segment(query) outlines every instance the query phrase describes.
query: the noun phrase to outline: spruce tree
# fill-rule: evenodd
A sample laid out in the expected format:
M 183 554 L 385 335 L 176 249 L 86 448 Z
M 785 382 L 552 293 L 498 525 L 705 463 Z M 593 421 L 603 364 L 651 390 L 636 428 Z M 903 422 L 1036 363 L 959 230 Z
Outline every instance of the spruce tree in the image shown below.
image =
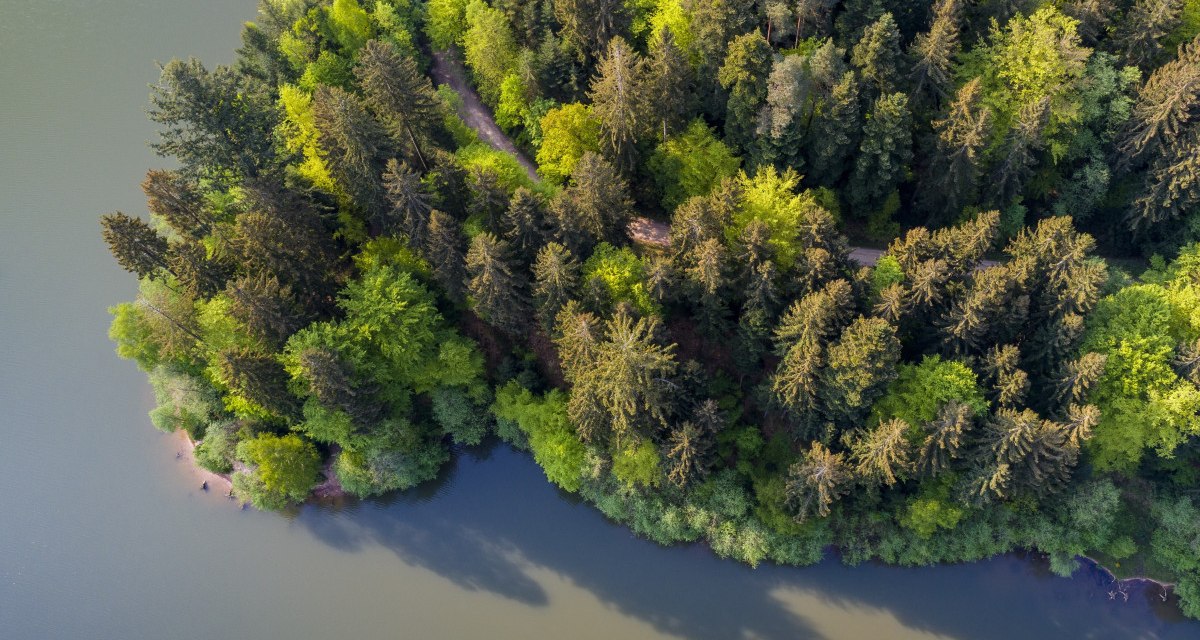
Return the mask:
M 526 296 L 527 283 L 523 274 L 514 264 L 509 245 L 489 232 L 483 232 L 473 238 L 466 256 L 466 265 L 468 278 L 468 289 L 473 307 L 481 317 L 497 328 L 515 335 L 523 330 L 529 319 L 529 306 Z
M 719 83 L 729 93 L 726 108 L 725 131 L 726 140 L 736 149 L 744 151 L 751 148 L 756 136 L 757 117 L 760 108 L 767 96 L 767 82 L 771 67 L 772 53 L 770 45 L 758 30 L 737 37 L 729 43 L 728 50 L 717 76 Z
M 692 99 L 693 93 L 689 85 L 692 78 L 692 73 L 687 61 L 676 43 L 674 34 L 669 26 L 664 26 L 647 62 L 645 73 L 645 90 L 647 95 L 653 98 L 651 110 L 661 126 L 660 137 L 664 141 L 683 124 L 692 109 Z
M 314 93 L 312 104 L 313 116 L 321 148 L 326 152 L 326 161 L 331 172 L 357 205 L 370 215 L 386 206 L 385 192 L 380 179 L 385 167 L 386 159 L 391 156 L 390 142 L 383 128 L 368 111 L 359 97 L 340 88 L 320 85 Z
M 932 123 L 936 136 L 935 151 L 924 182 L 921 195 L 930 214 L 930 220 L 946 221 L 953 220 L 966 204 L 973 203 L 983 159 L 982 155 L 991 137 L 991 111 L 983 104 L 980 80 L 976 78 L 961 87 L 945 118 Z
M 143 220 L 131 217 L 121 212 L 114 212 L 101 217 L 102 233 L 111 253 L 123 269 L 142 278 L 152 275 L 167 265 L 170 249 L 168 241 Z
M 911 445 L 907 437 L 909 426 L 903 419 L 893 418 L 882 422 L 857 440 L 851 450 L 857 476 L 881 482 L 889 487 L 906 476 L 911 465 Z
M 209 234 L 213 222 L 211 214 L 207 211 L 202 197 L 191 182 L 178 172 L 162 170 L 150 170 L 141 186 L 147 198 L 149 211 L 160 218 L 181 236 L 199 239 Z
M 892 14 L 888 12 L 879 17 L 876 21 L 864 29 L 861 37 L 852 49 L 851 62 L 860 74 L 868 88 L 867 95 L 873 99 L 898 91 L 901 75 L 900 65 L 904 58 L 900 45 L 900 33 Z
M 898 186 L 903 179 L 912 155 L 911 118 L 906 95 L 902 93 L 892 93 L 879 98 L 874 104 L 863 130 L 863 137 L 850 181 L 850 201 L 862 217 L 875 210 Z
M 908 53 L 913 62 L 910 74 L 911 91 L 914 107 L 935 109 L 949 97 L 954 84 L 954 59 L 960 49 L 959 34 L 959 16 L 963 0 L 938 0 L 934 6 L 933 18 L 929 31 L 917 35 L 910 47 Z
M 533 266 L 534 284 L 533 295 L 538 314 L 544 327 L 548 328 L 552 327 L 560 311 L 573 296 L 578 286 L 579 274 L 579 263 L 568 249 L 559 243 L 552 242 L 546 244 L 539 250 Z
M 433 198 L 417 172 L 413 170 L 407 163 L 391 159 L 387 163 L 383 179 L 383 185 L 390 206 L 379 208 L 371 217 L 372 222 L 383 234 L 392 235 L 404 233 L 414 246 L 421 246 L 426 243 Z
M 637 166 L 638 146 L 650 130 L 650 97 L 644 93 L 645 64 L 638 54 L 620 37 L 615 37 L 608 44 L 607 53 L 600 63 L 588 94 L 594 117 L 599 121 L 602 134 L 602 147 L 607 158 L 624 174 L 631 174 Z
M 422 148 L 441 125 L 441 105 L 428 78 L 420 72 L 412 58 L 400 53 L 388 41 L 370 40 L 358 52 L 354 74 L 362 88 L 368 104 L 375 112 L 397 145 L 410 153 L 409 157 L 425 169 L 429 168 Z
M 812 442 L 809 449 L 804 453 L 801 460 L 789 468 L 785 488 L 788 504 L 793 508 L 798 522 L 803 522 L 813 516 L 824 517 L 829 515 L 832 504 L 849 490 L 852 473 L 842 453 L 834 453 L 819 442 Z
M 922 442 L 916 467 L 924 474 L 934 478 L 949 470 L 951 463 L 960 457 L 966 443 L 966 436 L 971 429 L 974 417 L 974 411 L 970 405 L 951 401 L 942 406 L 934 420 L 924 425 L 925 437 Z
M 427 239 L 423 254 L 430 264 L 434 277 L 451 300 L 461 303 L 465 294 L 464 284 L 466 280 L 464 238 L 458 221 L 448 214 L 435 209 L 430 212 Z
M 1172 33 L 1180 24 L 1186 0 L 1137 0 L 1123 18 L 1121 28 L 1116 38 L 1121 47 L 1125 64 L 1147 70 L 1160 56 L 1163 50 L 1161 41 Z

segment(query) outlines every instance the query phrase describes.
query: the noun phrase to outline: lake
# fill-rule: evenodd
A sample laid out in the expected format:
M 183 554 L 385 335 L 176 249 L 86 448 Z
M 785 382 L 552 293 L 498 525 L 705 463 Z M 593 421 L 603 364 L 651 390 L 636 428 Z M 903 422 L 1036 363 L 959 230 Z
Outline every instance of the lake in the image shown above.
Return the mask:
M 750 567 L 714 558 L 703 545 L 663 549 L 605 521 L 597 511 L 554 490 L 528 458 L 501 447 L 463 452 L 435 485 L 388 499 L 333 507 L 308 506 L 291 515 L 245 511 L 217 492 L 204 493 L 186 465 L 176 460 L 180 440 L 153 430 L 146 415 L 153 401 L 142 372 L 115 357 L 107 337 L 107 306 L 135 295 L 135 282 L 115 266 L 99 237 L 98 214 L 114 210 L 144 213 L 139 184 L 146 169 L 163 165 L 145 146 L 154 130 L 143 114 L 158 60 L 197 54 L 209 63 L 229 62 L 239 41 L 239 23 L 254 16 L 251 0 L 7 0 L 0 3 L 0 407 L 0 637 L 10 640 L 172 638 L 889 638 L 1198 638 L 1200 624 L 1182 621 L 1154 589 L 1132 590 L 1128 601 L 1109 598 L 1109 580 L 1096 570 L 1080 570 L 1072 580 L 1051 577 L 1040 562 L 1011 556 L 969 565 L 911 569 L 870 566 L 847 568 L 831 560 L 813 568 Z

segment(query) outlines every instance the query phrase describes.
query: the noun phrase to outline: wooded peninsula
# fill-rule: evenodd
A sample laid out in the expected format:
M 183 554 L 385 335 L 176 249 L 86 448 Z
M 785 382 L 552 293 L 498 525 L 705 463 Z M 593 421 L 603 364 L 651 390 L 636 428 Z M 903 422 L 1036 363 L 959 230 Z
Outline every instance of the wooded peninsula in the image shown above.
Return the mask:
M 551 482 L 659 544 L 704 541 L 716 554 L 750 563 L 814 564 L 834 547 L 843 561 L 914 565 L 975 560 L 1021 548 L 1048 554 L 1053 572 L 1068 576 L 1089 555 L 1121 576 L 1143 575 L 1174 584 L 1186 614 L 1200 618 L 1200 89 L 1200 0 L 261 0 L 258 21 L 246 24 L 235 64 L 210 69 L 196 59 L 169 61 L 152 89 L 149 116 L 160 128 L 154 148 L 176 168 L 146 174 L 149 219 L 117 212 L 102 216 L 103 236 L 120 265 L 140 279 L 138 299 L 111 308 L 117 352 L 146 371 L 157 398 L 154 425 L 192 437 L 199 466 L 232 477 L 235 495 L 265 510 L 301 503 L 322 482 L 362 498 L 411 488 L 434 478 L 456 449 L 497 438 L 532 455 Z

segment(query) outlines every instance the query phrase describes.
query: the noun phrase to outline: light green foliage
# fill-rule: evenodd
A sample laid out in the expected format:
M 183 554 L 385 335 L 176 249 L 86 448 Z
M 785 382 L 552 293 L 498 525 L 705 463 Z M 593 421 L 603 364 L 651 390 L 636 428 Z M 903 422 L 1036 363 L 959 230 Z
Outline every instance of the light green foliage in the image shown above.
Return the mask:
M 916 428 L 933 420 L 944 405 L 951 400 L 971 406 L 976 415 L 984 415 L 988 409 L 988 404 L 978 383 L 974 371 L 959 361 L 942 359 L 937 355 L 925 357 L 920 364 L 903 364 L 898 369 L 898 375 L 888 388 L 887 393 L 876 402 L 872 410 L 872 421 L 899 418 Z
M 663 30 L 668 27 L 671 31 L 676 45 L 685 53 L 694 66 L 698 61 L 692 47 L 693 37 L 690 26 L 690 17 L 681 0 L 657 0 L 654 10 L 649 19 L 649 35 L 648 40 L 651 49 L 656 48 L 661 41 Z
M 306 65 L 304 73 L 297 82 L 300 87 L 309 92 L 315 91 L 318 86 L 324 85 L 328 86 L 347 87 L 352 83 L 352 64 L 349 58 L 342 56 L 326 49 L 320 53 L 317 59 Z
M 333 0 L 332 4 L 327 11 L 328 22 L 336 40 L 347 55 L 351 55 L 373 37 L 374 31 L 369 15 L 359 4 L 357 0 Z
M 205 431 L 203 440 L 195 447 L 194 452 L 195 461 L 200 467 L 212 472 L 222 474 L 227 474 L 233 471 L 233 463 L 236 457 L 236 443 L 235 424 L 231 423 L 209 424 Z
M 662 197 L 663 209 L 672 211 L 689 197 L 706 195 L 726 178 L 736 175 L 741 162 L 702 120 L 694 120 L 685 131 L 670 138 L 659 146 L 646 165 L 654 177 Z
M 381 438 L 374 445 L 358 450 L 343 450 L 334 463 L 334 472 L 343 488 L 352 494 L 362 498 L 391 491 L 409 489 L 436 477 L 438 470 L 449 458 L 449 452 L 438 441 L 414 439 L 394 431 L 389 437 Z M 401 447 L 397 437 L 408 441 Z
M 530 105 L 528 99 L 528 89 L 518 73 L 509 73 L 501 83 L 499 100 L 495 110 L 496 122 L 507 131 L 511 131 L 524 123 L 528 117 Z
M 1179 378 L 1171 366 L 1176 346 L 1200 338 L 1200 289 L 1195 282 L 1195 274 L 1200 273 L 1200 247 L 1191 246 L 1182 253 L 1179 260 L 1168 269 L 1147 274 L 1147 283 L 1126 287 L 1100 301 L 1090 319 L 1082 352 L 1094 351 L 1108 357 L 1104 373 L 1094 393 L 1094 400 L 1102 412 L 1092 443 L 1093 459 L 1099 468 L 1132 471 L 1140 461 L 1144 449 L 1152 447 L 1159 456 L 1170 457 L 1178 446 L 1191 435 L 1200 434 L 1200 389 L 1190 382 Z
M 169 365 L 160 365 L 149 372 L 148 378 L 155 395 L 157 406 L 150 413 L 151 422 L 162 431 L 171 432 L 182 429 L 193 439 L 203 438 L 208 423 L 222 413 L 219 397 L 215 390 L 204 379 L 196 377 Z
M 582 270 L 582 282 L 586 283 L 597 280 L 603 284 L 608 304 L 613 305 L 619 302 L 627 302 L 643 313 L 654 313 L 658 306 L 648 293 L 645 282 L 645 268 L 643 262 L 627 247 L 617 248 L 607 243 L 601 243 L 584 263 Z
M 508 21 L 503 12 L 489 6 L 482 0 L 470 0 L 466 8 L 466 18 L 467 30 L 463 38 L 464 57 L 476 80 L 481 97 L 490 105 L 497 105 L 500 99 L 502 84 L 507 76 L 515 70 L 519 51 Z
M 279 436 L 267 433 L 240 442 L 237 447 L 237 457 L 251 468 L 250 472 L 240 473 L 235 477 L 235 490 L 242 498 L 250 500 L 258 509 L 278 509 L 304 500 L 317 481 L 320 468 L 320 458 L 313 444 L 294 434 Z
M 626 444 L 613 453 L 612 471 L 617 480 L 630 490 L 636 487 L 652 488 L 660 484 L 662 478 L 661 467 L 661 457 L 653 443 L 646 438 L 638 442 Z
M 901 525 L 912 530 L 923 538 L 929 538 L 940 528 L 948 531 L 954 529 L 965 515 L 965 509 L 950 498 L 950 484 L 944 480 L 935 483 L 927 482 L 923 484 L 920 492 L 908 500 L 900 520 Z
M 871 273 L 871 289 L 873 294 L 877 295 L 882 291 L 892 285 L 904 282 L 904 272 L 897 258 L 891 255 L 885 255 L 876 262 Z
M 527 437 L 536 462 L 543 468 L 548 479 L 566 491 L 575 492 L 579 490 L 584 468 L 586 449 L 575 434 L 575 430 L 568 420 L 566 395 L 559 391 L 552 391 L 539 398 L 515 381 L 511 381 L 497 390 L 492 409 L 497 419 L 514 422 Z
M 122 303 L 107 309 L 113 317 L 108 334 L 109 339 L 117 344 L 116 353 L 122 358 L 134 360 L 143 371 L 152 371 L 160 363 L 160 350 L 155 338 L 152 326 L 148 321 L 143 310 L 133 303 Z
M 467 29 L 466 11 L 468 2 L 464 0 L 429 0 L 426 5 L 427 18 L 425 24 L 425 31 L 435 49 L 446 49 L 460 42 Z
M 442 102 L 444 111 L 443 126 L 451 133 L 456 147 L 460 148 L 467 147 L 479 141 L 478 133 L 467 125 L 458 114 L 462 106 L 462 97 L 447 85 L 439 85 L 436 90 L 437 95 Z
M 493 148 L 485 143 L 477 142 L 459 149 L 455 154 L 458 161 L 463 168 L 468 170 L 477 169 L 490 172 L 495 174 L 500 184 L 508 191 L 512 191 L 519 187 L 536 188 L 525 169 L 513 155 Z
M 539 168 L 539 173 L 548 180 L 555 183 L 561 183 L 566 181 L 585 152 L 599 152 L 599 141 L 600 131 L 599 122 L 591 115 L 591 106 L 578 103 L 570 103 L 549 110 L 542 118 L 540 122 L 542 141 L 538 149 L 536 158 Z
M 1173 568 L 1180 577 L 1180 586 L 1188 586 L 1179 590 L 1185 612 L 1192 616 L 1200 615 L 1200 592 L 1196 589 L 1200 579 L 1200 512 L 1188 497 L 1156 501 L 1153 510 L 1157 525 L 1152 536 L 1152 549 L 1155 559 L 1164 566 Z
M 987 43 L 976 47 L 965 56 L 958 75 L 964 80 L 979 76 L 982 80 L 986 104 L 991 107 L 996 117 L 995 133 L 998 141 L 1014 122 L 1021 109 L 1044 99 L 1050 100 L 1050 118 L 1044 135 L 1051 141 L 1050 152 L 1057 157 L 1066 149 L 1072 134 L 1081 117 L 1080 90 L 1090 49 L 1081 46 L 1076 31 L 1079 22 L 1062 14 L 1060 10 L 1052 6 L 1044 6 L 1028 16 L 1017 15 L 1002 29 L 993 30 Z
M 325 154 L 318 144 L 318 135 L 312 110 L 312 95 L 293 85 L 282 85 L 279 90 L 279 100 L 284 116 L 280 129 L 286 149 L 293 153 L 301 153 L 304 159 L 296 168 L 297 173 L 318 188 L 331 193 L 340 194 L 341 192 L 330 172 L 325 160 Z
M 802 250 L 799 241 L 800 228 L 809 212 L 819 206 L 811 192 L 796 193 L 800 176 L 790 169 L 780 173 L 772 166 L 758 168 L 753 177 L 742 174 L 739 180 L 742 190 L 741 199 L 730 224 L 725 230 L 725 240 L 731 246 L 735 246 L 751 221 L 760 221 L 766 224 L 769 232 L 768 243 L 774 252 L 774 258 L 781 270 L 787 271 L 794 265 Z

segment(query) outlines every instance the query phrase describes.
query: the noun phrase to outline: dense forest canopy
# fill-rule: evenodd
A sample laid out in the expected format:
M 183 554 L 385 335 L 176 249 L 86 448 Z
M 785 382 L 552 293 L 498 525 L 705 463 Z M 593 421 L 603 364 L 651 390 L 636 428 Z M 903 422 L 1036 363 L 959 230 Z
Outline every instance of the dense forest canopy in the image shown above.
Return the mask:
M 141 279 L 137 300 L 114 306 L 111 333 L 120 353 L 147 371 L 159 402 L 151 418 L 159 428 L 189 432 L 201 466 L 232 475 L 237 494 L 265 509 L 299 503 L 324 476 L 359 497 L 408 488 L 433 478 L 457 445 L 476 445 L 492 434 L 531 454 L 552 482 L 658 542 L 705 540 L 716 553 L 749 562 L 813 563 L 833 544 L 848 563 L 875 558 L 902 565 L 975 559 L 1016 548 L 1042 550 L 1056 572 L 1071 573 L 1079 555 L 1176 583 L 1188 614 L 1200 611 L 1200 272 L 1200 1 L 1194 0 L 264 0 L 232 67 L 174 59 L 152 89 L 150 116 L 161 128 L 155 149 L 177 164 L 146 174 L 149 221 L 117 212 L 102 217 L 104 237 L 120 265 Z M 494 119 L 536 165 L 536 174 L 473 130 L 459 87 L 431 82 L 431 64 L 452 75 L 460 60 Z M 634 242 L 628 228 L 669 222 L 665 241 Z M 887 246 L 871 265 L 854 260 L 852 245 Z

